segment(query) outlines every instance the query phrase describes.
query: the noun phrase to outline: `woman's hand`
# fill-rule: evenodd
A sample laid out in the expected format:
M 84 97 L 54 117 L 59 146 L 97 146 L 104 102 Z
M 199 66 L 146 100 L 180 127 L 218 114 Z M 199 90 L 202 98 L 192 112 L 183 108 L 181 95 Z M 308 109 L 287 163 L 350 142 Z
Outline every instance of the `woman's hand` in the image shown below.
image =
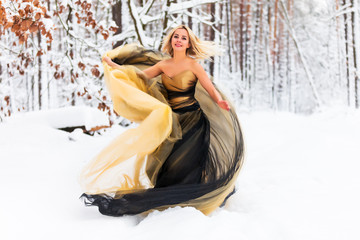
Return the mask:
M 118 68 L 121 66 L 112 61 L 110 57 L 106 56 L 105 55 L 102 59 L 102 61 L 107 63 L 110 67 L 114 68 Z
M 227 101 L 225 100 L 219 100 L 217 103 L 219 106 L 220 107 L 223 109 L 227 110 L 228 112 L 230 109 L 230 107 Z
M 102 61 L 104 61 L 110 65 L 112 61 L 111 58 L 107 57 L 109 56 L 104 56 L 102 59 Z

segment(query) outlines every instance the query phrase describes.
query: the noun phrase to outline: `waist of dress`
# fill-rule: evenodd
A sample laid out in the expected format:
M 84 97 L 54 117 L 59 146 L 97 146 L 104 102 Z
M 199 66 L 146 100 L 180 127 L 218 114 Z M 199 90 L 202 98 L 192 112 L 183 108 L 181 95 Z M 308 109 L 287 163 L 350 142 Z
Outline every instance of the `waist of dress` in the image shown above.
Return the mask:
M 178 108 L 172 108 L 173 112 L 178 113 L 183 113 L 192 111 L 196 111 L 196 110 L 200 109 L 200 106 L 198 102 L 196 100 L 193 104 L 186 106 Z

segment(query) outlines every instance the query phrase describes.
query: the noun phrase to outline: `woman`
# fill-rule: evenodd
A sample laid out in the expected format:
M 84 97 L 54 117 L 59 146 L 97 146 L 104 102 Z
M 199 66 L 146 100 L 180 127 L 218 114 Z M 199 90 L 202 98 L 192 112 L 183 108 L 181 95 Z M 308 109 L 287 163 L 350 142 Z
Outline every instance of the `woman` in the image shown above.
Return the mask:
M 102 214 L 114 216 L 143 213 L 156 209 L 160 210 L 174 206 L 194 206 L 205 214 L 210 213 L 224 202 L 234 191 L 235 181 L 243 161 L 243 142 L 241 130 L 234 111 L 212 83 L 204 70 L 196 60 L 210 57 L 214 52 L 213 43 L 199 40 L 188 27 L 182 25 L 173 29 L 164 40 L 163 52 L 169 54 L 171 58 L 135 45 L 129 45 L 109 51 L 103 59 L 106 83 L 113 101 L 115 110 L 123 116 L 140 124 L 137 128 L 129 130 L 117 138 L 94 159 L 82 172 L 80 181 L 86 193 L 82 195 L 86 204 L 98 206 Z

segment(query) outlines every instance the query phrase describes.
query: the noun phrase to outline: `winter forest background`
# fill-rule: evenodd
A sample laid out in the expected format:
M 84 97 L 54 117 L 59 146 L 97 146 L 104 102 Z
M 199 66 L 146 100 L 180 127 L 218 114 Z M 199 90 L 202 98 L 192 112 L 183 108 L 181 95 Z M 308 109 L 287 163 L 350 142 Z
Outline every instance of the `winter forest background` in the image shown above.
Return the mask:
M 162 39 L 169 29 L 179 24 L 186 24 L 202 39 L 215 41 L 224 47 L 224 54 L 204 63 L 207 72 L 214 77 L 214 82 L 228 90 L 233 100 L 239 108 L 248 110 L 267 109 L 304 113 L 310 113 L 321 107 L 346 106 L 359 109 L 360 37 L 359 0 L 193 0 L 62 0 L 0 0 L 0 121 L 14 113 L 81 105 L 96 107 L 113 116 L 110 100 L 104 86 L 101 62 L 101 55 L 110 49 L 127 43 L 138 42 L 148 48 L 159 49 Z
M 97 239 L 195 239 L 290 240 L 360 240 L 360 210 L 360 160 L 359 90 L 360 62 L 360 0 L 105 0 L 0 0 L 0 188 L 3 194 L 0 200 L 0 239 L 12 240 L 25 239 Z M 230 197 L 225 206 L 206 217 L 194 208 L 174 207 L 161 212 L 155 211 L 146 216 L 128 216 L 113 218 L 101 215 L 95 207 L 85 208 L 79 197 L 83 192 L 78 181 L 78 175 L 85 165 L 120 135 L 136 125 L 126 127 L 128 122 L 114 113 L 104 82 L 101 56 L 110 49 L 127 43 L 138 42 L 150 49 L 159 49 L 162 38 L 172 27 L 182 23 L 187 24 L 202 39 L 215 41 L 224 47 L 223 55 L 202 63 L 207 72 L 214 77 L 214 81 L 236 104 L 246 147 L 244 164 L 236 183 L 236 193 Z

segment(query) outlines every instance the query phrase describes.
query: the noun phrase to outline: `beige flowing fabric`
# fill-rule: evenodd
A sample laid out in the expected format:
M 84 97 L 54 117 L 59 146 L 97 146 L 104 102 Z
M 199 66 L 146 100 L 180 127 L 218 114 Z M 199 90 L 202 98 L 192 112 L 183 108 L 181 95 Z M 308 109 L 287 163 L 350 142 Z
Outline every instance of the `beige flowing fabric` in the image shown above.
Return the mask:
M 102 214 L 114 216 L 129 215 L 164 209 L 174 206 L 193 206 L 207 215 L 224 203 L 225 199 L 233 193 L 236 180 L 243 162 L 244 148 L 242 133 L 233 107 L 229 112 L 218 107 L 211 99 L 205 90 L 197 82 L 196 76 L 190 71 L 185 71 L 171 78 L 163 74 L 155 79 L 146 79 L 141 70 L 167 57 L 158 52 L 147 50 L 137 44 L 132 44 L 117 48 L 105 54 L 121 65 L 115 69 L 104 63 L 104 75 L 107 87 L 113 102 L 114 110 L 120 115 L 134 122 L 138 123 L 136 128 L 129 129 L 115 139 L 92 160 L 82 171 L 80 177 L 80 183 L 84 192 L 82 196 L 86 204 L 97 206 Z

